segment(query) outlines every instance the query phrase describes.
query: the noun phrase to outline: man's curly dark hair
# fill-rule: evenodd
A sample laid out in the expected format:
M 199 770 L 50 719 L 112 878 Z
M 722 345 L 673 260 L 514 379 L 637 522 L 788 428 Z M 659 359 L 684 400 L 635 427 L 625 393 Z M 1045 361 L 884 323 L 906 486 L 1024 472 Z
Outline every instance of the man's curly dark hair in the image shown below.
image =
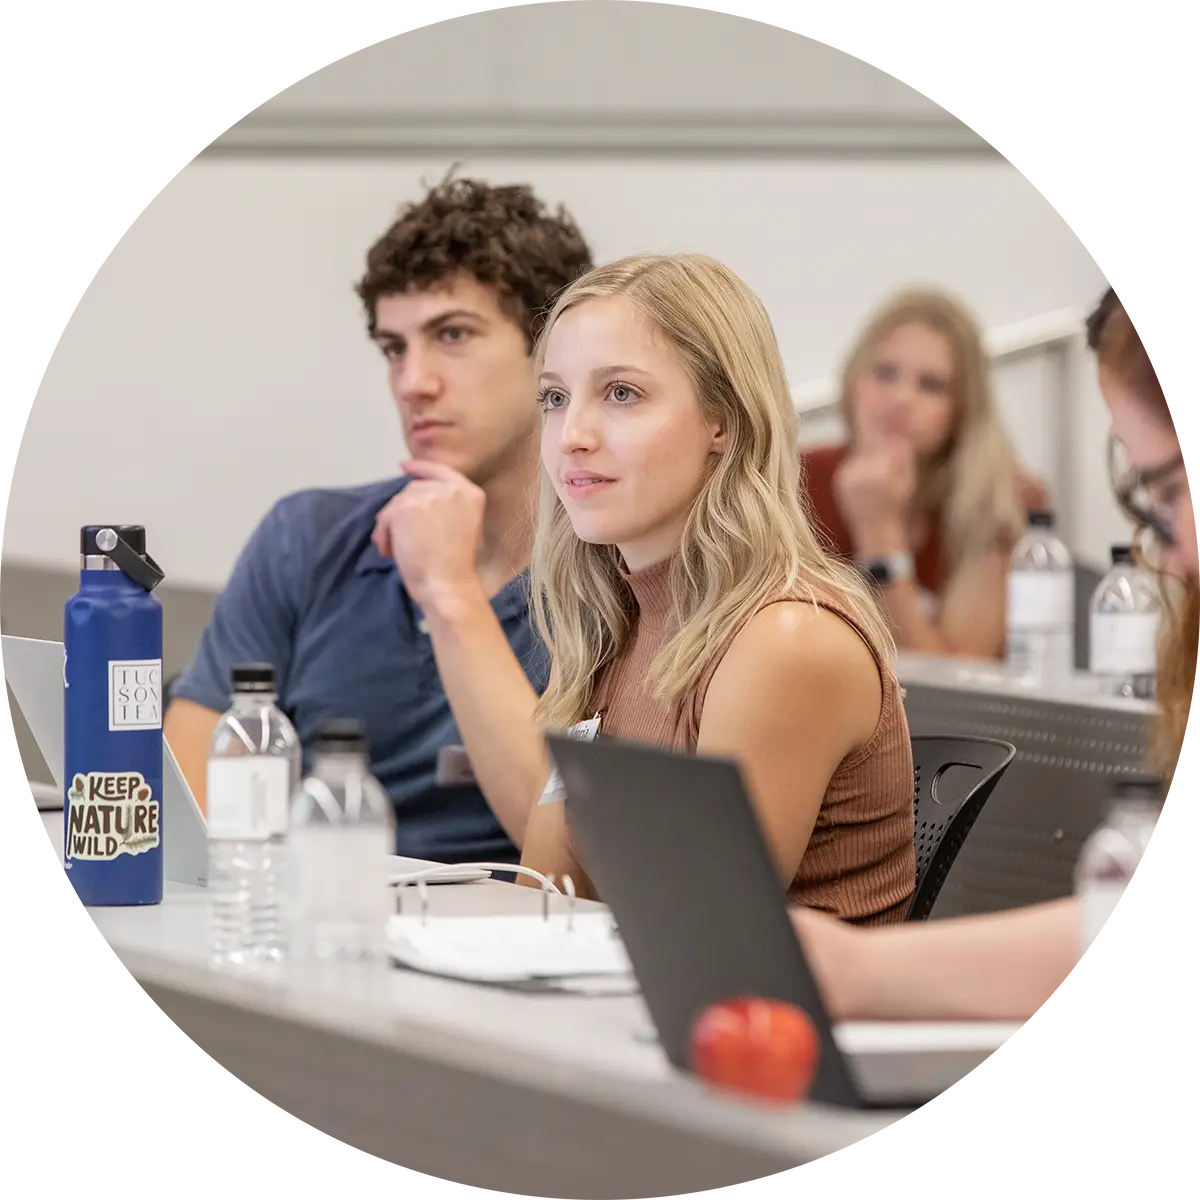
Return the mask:
M 1108 321 L 1121 304 L 1114 289 L 1109 287 L 1086 319 L 1085 327 L 1088 347 L 1093 351 L 1099 351 Z
M 528 185 L 493 186 L 475 179 L 455 178 L 452 171 L 420 201 L 404 207 L 394 225 L 368 250 L 366 272 L 355 288 L 365 307 L 369 332 L 375 334 L 377 301 L 382 296 L 436 288 L 463 272 L 496 291 L 501 309 L 521 327 L 531 350 L 540 324 L 555 295 L 592 266 L 589 248 L 564 206 L 550 212 Z

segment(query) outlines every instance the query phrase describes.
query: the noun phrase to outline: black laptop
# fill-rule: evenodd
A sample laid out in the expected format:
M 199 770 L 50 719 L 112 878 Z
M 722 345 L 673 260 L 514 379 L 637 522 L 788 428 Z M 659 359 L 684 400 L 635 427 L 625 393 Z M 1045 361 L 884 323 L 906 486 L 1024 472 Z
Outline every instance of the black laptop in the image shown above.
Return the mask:
M 833 1036 L 831 1023 L 786 910 L 786 892 L 765 843 L 735 762 L 684 755 L 608 738 L 587 743 L 552 733 L 546 740 L 566 786 L 567 815 L 588 873 L 614 917 L 664 1051 L 676 1068 L 689 1069 L 688 1045 L 694 1020 L 711 1004 L 747 995 L 787 1001 L 806 1011 L 821 1038 L 821 1056 L 810 1096 L 815 1101 L 842 1106 L 868 1107 Z

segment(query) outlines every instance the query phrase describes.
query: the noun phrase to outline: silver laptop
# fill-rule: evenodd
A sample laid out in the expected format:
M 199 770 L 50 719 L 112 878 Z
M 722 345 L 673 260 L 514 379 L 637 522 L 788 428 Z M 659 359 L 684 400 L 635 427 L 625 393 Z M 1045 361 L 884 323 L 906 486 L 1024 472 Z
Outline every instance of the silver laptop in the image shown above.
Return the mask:
M 1 637 L 5 677 L 33 737 L 58 786 L 60 795 L 64 794 L 64 647 L 62 643 L 6 636 Z M 163 743 L 163 847 L 164 877 L 167 881 L 194 886 L 206 886 L 207 864 L 207 840 L 205 820 L 165 739 Z

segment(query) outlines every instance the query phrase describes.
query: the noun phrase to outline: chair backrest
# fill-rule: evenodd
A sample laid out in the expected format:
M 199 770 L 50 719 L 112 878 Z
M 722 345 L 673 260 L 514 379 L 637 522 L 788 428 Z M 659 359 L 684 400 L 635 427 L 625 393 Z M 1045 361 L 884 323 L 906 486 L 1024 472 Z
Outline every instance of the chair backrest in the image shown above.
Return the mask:
M 1090 667 L 1090 601 L 1104 574 L 1086 564 L 1077 562 L 1074 567 L 1075 585 L 1075 669 L 1086 672 Z
M 917 736 L 912 738 L 915 785 L 915 845 L 917 865 L 916 888 L 908 920 L 924 920 L 929 916 L 952 865 L 989 796 L 1015 756 L 1015 748 L 1007 742 L 979 737 Z

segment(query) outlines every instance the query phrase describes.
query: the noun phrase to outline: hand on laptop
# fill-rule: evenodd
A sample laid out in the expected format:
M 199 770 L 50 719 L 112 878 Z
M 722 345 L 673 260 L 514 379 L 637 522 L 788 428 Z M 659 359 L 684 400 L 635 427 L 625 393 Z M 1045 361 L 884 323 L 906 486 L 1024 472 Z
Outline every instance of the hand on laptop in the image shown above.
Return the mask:
M 477 561 L 481 542 L 485 502 L 485 492 L 451 467 L 438 463 L 411 460 L 400 465 L 413 480 L 379 512 L 372 539 L 381 554 L 394 559 L 411 597 L 424 612 L 436 611 L 437 605 L 461 595 L 463 589 L 478 586 Z

